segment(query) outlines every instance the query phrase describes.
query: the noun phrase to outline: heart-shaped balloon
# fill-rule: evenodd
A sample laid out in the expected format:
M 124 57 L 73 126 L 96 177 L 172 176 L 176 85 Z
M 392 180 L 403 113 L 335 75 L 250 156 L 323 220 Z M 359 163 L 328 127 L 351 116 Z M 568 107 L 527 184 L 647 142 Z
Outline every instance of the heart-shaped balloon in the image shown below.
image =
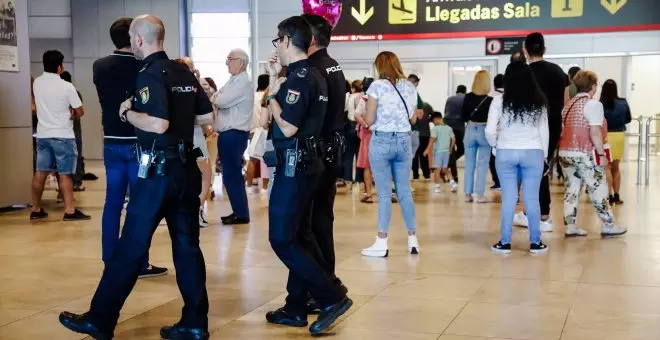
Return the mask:
M 303 9 L 303 13 L 306 14 L 316 15 L 322 17 L 328 21 L 333 29 L 334 29 L 338 22 L 340 18 L 342 11 L 342 0 L 302 0 Z

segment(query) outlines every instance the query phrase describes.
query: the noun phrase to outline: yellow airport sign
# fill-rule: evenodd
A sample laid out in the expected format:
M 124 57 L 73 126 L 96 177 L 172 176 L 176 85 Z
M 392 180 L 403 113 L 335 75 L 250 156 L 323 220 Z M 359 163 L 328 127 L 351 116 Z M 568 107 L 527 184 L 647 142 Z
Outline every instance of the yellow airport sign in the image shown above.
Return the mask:
M 389 24 L 396 25 L 415 24 L 417 21 L 417 0 L 388 0 L 388 20 Z

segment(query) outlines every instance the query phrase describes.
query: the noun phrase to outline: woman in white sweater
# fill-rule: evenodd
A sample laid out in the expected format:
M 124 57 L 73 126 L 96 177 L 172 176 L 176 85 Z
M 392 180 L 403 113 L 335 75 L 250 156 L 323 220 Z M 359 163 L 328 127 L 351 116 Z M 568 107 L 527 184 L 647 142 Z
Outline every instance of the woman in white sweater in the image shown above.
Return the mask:
M 492 247 L 493 252 L 507 254 L 511 252 L 511 239 L 513 219 L 518 199 L 518 184 L 522 182 L 523 200 L 529 221 L 530 245 L 530 252 L 539 253 L 547 251 L 547 246 L 541 242 L 539 189 L 547 156 L 549 139 L 547 107 L 547 101 L 540 89 L 528 65 L 522 62 L 513 62 L 507 68 L 505 75 L 505 83 L 504 94 L 495 98 L 490 106 L 487 124 L 485 131 L 489 144 L 496 148 L 496 167 L 502 189 L 501 222 L 501 240 Z

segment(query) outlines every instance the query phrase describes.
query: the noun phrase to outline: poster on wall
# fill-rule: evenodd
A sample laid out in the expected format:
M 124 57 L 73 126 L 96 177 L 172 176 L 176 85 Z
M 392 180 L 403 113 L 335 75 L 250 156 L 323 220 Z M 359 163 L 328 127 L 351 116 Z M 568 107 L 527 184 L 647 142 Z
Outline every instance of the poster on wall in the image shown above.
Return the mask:
M 333 41 L 398 40 L 489 37 L 524 36 L 531 32 L 538 31 L 548 34 L 560 34 L 660 30 L 660 1 L 656 0 L 343 0 L 343 13 L 333 33 Z
M 17 37 L 16 32 L 16 16 L 14 2 L 16 0 L 0 0 L 0 71 L 9 71 L 18 72 L 19 70 Z

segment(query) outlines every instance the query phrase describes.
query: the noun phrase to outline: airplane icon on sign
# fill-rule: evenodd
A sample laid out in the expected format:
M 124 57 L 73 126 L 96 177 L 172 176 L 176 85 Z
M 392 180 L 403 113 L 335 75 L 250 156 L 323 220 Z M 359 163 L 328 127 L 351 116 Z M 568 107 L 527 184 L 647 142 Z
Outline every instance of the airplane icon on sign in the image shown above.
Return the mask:
M 417 0 L 389 0 L 388 16 L 388 20 L 390 24 L 414 24 L 417 20 Z
M 396 6 L 393 2 L 392 7 L 395 11 L 396 10 L 406 13 L 411 14 L 411 15 L 415 13 L 414 12 L 413 10 L 406 9 L 406 3 L 404 0 L 400 0 L 400 5 L 398 6 Z M 413 19 L 408 19 L 411 20 Z

